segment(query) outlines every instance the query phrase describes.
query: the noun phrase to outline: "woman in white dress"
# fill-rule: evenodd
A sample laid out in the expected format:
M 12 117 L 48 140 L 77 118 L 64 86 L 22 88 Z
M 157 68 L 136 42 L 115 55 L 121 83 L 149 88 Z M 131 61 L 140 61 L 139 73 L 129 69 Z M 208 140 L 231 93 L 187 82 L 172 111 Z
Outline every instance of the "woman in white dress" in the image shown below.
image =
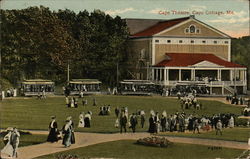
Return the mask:
M 75 107 L 74 103 L 75 104 L 73 97 L 72 97 L 70 101 L 70 107 Z
M 4 141 L 6 144 L 4 148 L 2 149 L 0 155 L 1 153 L 1 157 L 12 157 L 13 153 L 13 148 L 11 144 L 10 145 L 10 140 L 13 129 L 14 128 L 9 128 L 7 129 L 8 133 L 4 136 Z
M 78 127 L 84 127 L 85 126 L 84 117 L 84 112 L 81 112 L 79 116 L 79 122 Z
M 231 118 L 229 120 L 229 128 L 233 128 L 234 126 L 234 119 L 232 115 Z

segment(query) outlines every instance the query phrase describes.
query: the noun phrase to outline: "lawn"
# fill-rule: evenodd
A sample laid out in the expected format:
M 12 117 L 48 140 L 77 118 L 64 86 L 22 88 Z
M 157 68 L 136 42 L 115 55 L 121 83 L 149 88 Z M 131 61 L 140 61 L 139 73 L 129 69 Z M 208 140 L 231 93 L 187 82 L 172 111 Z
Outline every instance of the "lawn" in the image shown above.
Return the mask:
M 66 151 L 36 158 L 37 159 L 54 159 L 63 154 L 66 155 L 68 154 L 75 155 L 82 159 L 85 158 L 113 158 L 136 159 L 152 159 L 152 158 L 156 159 L 160 158 L 173 159 L 204 159 L 221 158 L 225 158 L 229 159 L 231 158 L 235 158 L 241 154 L 243 150 L 230 149 L 226 148 L 204 146 L 191 144 L 180 144 L 175 143 L 169 147 L 165 148 L 161 148 L 138 145 L 134 143 L 137 141 L 131 140 L 121 140 L 118 141 L 103 143 L 85 147 Z
M 65 104 L 65 97 L 50 97 L 45 100 L 39 100 L 35 98 L 7 99 L 1 102 L 0 110 L 1 114 L 0 113 L 1 128 L 13 127 L 15 126 L 21 129 L 30 129 L 47 130 L 50 120 L 50 116 L 56 115 L 59 127 L 60 128 L 64 125 L 65 120 L 68 116 L 72 116 L 73 120 L 76 126 L 78 123 L 78 119 L 79 113 L 83 111 L 86 112 L 89 110 L 93 112 L 91 124 L 91 128 L 76 128 L 76 131 L 91 132 L 111 133 L 115 133 L 119 131 L 118 129 L 114 128 L 115 119 L 116 119 L 114 112 L 115 107 L 118 106 L 120 107 L 127 106 L 129 111 L 129 114 L 142 109 L 146 112 L 146 121 L 148 120 L 150 110 L 152 109 L 161 113 L 164 110 L 166 110 L 168 114 L 174 113 L 177 111 L 181 112 L 181 111 L 178 99 L 155 96 L 153 97 L 123 96 L 115 96 L 101 95 L 97 96 L 89 96 L 83 97 L 88 100 L 88 105 L 83 107 L 79 101 L 79 108 L 67 108 Z M 228 113 L 241 114 L 241 108 L 229 105 L 216 101 L 207 101 L 203 100 L 205 101 L 201 101 L 205 109 L 196 111 L 192 109 L 190 110 L 185 110 L 186 114 L 193 113 L 200 115 L 211 115 L 215 113 Z M 111 104 L 111 116 L 98 116 L 99 110 L 99 106 Z M 148 127 L 148 122 L 146 122 L 146 125 L 144 129 L 138 128 L 137 132 L 138 131 L 147 131 Z M 96 98 L 98 106 L 92 106 L 93 98 Z

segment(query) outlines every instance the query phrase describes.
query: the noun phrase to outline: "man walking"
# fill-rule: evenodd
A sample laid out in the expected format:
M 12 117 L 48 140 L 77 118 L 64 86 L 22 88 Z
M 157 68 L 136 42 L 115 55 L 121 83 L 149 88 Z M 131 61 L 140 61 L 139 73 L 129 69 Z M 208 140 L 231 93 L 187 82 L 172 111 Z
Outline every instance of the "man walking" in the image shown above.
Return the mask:
M 137 123 L 137 118 L 135 114 L 133 113 L 131 118 L 130 119 L 131 127 L 134 134 L 135 132 L 135 131 Z
M 122 129 L 124 129 L 125 134 L 126 132 L 126 130 L 127 118 L 124 112 L 122 112 L 120 118 L 120 133 L 122 133 Z

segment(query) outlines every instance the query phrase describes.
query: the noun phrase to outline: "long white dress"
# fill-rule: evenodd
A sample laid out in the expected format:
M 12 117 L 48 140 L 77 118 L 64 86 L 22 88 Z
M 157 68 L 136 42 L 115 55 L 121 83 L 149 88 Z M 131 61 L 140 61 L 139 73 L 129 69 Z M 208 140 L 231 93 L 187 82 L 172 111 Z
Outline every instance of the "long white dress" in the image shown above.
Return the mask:
M 229 128 L 233 128 L 234 126 L 234 118 L 232 116 L 229 120 Z
M 7 144 L 5 146 L 1 151 L 1 157 L 11 157 L 13 154 L 13 147 L 10 143 L 10 140 L 11 132 L 10 132 L 4 137 L 4 141 L 5 139 L 8 140 Z
M 84 114 L 80 114 L 79 117 L 79 122 L 78 127 L 84 127 L 85 125 L 84 118 Z

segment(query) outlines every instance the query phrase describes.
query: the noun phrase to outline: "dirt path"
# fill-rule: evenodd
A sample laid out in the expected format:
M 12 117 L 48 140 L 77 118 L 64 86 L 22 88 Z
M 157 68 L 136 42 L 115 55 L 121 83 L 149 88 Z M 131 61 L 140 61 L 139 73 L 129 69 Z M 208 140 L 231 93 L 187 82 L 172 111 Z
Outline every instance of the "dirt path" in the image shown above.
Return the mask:
M 19 159 L 30 159 L 41 156 L 64 151 L 77 148 L 105 142 L 120 140 L 125 140 L 129 139 L 138 140 L 136 139 L 147 137 L 151 135 L 147 133 L 138 133 L 132 134 L 134 133 L 118 134 L 106 134 L 90 133 L 86 133 L 76 132 L 75 134 L 76 140 L 76 144 L 74 144 L 70 147 L 68 148 L 64 148 L 60 141 L 57 143 L 46 143 L 35 145 L 23 147 L 19 148 Z M 243 142 L 225 141 L 221 140 L 201 139 L 196 138 L 178 137 L 168 137 L 166 138 L 172 142 L 180 143 L 195 144 L 211 146 L 215 146 L 222 147 L 240 149 L 244 150 L 249 149 L 249 148 L 248 144 Z M 45 131 L 33 131 L 30 133 L 37 134 L 46 134 L 49 132 Z

